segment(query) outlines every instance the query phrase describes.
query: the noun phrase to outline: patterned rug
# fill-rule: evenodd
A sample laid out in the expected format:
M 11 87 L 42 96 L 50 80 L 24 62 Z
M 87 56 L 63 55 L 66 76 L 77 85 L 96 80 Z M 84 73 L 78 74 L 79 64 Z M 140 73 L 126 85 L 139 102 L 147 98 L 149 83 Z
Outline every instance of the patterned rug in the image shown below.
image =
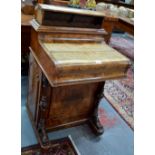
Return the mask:
M 108 112 L 102 107 L 99 107 L 99 112 L 98 110 L 99 114 L 99 118 L 100 122 L 106 131 L 106 129 L 109 129 L 115 127 L 116 125 L 120 123 L 120 122 L 117 115 L 113 115 L 112 113 L 112 115 Z
M 72 140 L 70 136 L 68 136 L 68 137 L 57 140 L 51 141 L 51 147 L 48 152 L 49 153 L 45 153 L 41 152 L 41 149 L 39 144 L 33 145 L 28 147 L 22 148 L 21 153 L 21 155 L 79 155 L 79 153 Z
M 132 60 L 134 60 L 134 40 L 133 38 L 129 36 L 124 34 L 125 35 L 117 36 L 112 36 L 110 42 L 110 44 L 109 45 L 117 50 L 121 53 L 123 54 Z
M 128 124 L 133 130 L 134 126 L 134 64 L 132 60 L 132 64 L 127 73 L 127 77 L 122 79 L 116 80 L 110 80 L 106 82 L 104 91 L 105 97 L 114 108 L 122 117 Z M 132 39 L 119 37 L 112 37 L 110 45 L 121 53 L 127 56 L 132 59 L 133 55 L 134 44 Z

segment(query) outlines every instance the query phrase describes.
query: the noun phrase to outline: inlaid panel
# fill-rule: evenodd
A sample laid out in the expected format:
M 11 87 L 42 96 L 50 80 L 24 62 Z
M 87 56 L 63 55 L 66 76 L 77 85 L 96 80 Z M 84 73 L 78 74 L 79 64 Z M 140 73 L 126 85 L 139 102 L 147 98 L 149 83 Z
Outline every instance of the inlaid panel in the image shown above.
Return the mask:
M 38 101 L 39 83 L 40 83 L 39 79 L 41 71 L 33 56 L 32 57 L 32 53 L 30 53 L 29 66 L 29 82 L 28 97 L 28 105 L 34 119 L 35 119 L 35 114 Z
M 56 126 L 60 124 L 61 121 L 61 124 L 67 123 L 71 121 L 76 121 L 82 119 L 88 119 L 93 111 L 94 105 L 95 104 L 94 99 L 95 101 L 94 95 L 97 89 L 98 83 L 93 83 L 95 84 L 85 84 L 68 86 L 52 88 L 51 104 L 50 107 L 49 118 L 47 122 L 48 126 L 50 123 L 50 126 Z

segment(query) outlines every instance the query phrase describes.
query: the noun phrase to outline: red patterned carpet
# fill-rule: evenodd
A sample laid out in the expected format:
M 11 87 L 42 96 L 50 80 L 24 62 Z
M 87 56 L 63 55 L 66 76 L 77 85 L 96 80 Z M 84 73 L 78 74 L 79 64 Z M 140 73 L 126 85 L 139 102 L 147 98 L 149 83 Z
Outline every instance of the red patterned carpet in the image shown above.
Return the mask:
M 113 36 L 110 41 L 110 46 L 114 48 L 120 52 L 121 53 L 125 55 L 131 59 L 132 60 L 134 60 L 134 42 L 133 38 L 131 38 L 127 36 L 120 36 L 122 37 L 118 36 Z
M 22 148 L 21 153 L 21 155 L 79 155 L 79 153 L 73 142 L 71 137 L 67 136 L 69 137 L 61 138 L 63 139 L 59 139 L 52 141 L 51 142 L 51 148 L 47 151 L 49 152 L 43 153 L 41 150 L 41 148 L 39 144 L 29 146 L 29 147 Z
M 106 82 L 104 91 L 106 99 L 109 101 L 114 108 L 122 117 L 128 124 L 133 130 L 134 126 L 134 68 L 133 59 L 134 53 L 133 55 L 134 49 L 134 44 L 132 39 L 128 38 L 116 37 L 112 37 L 110 45 L 121 53 L 127 56 L 131 59 L 132 59 L 132 64 L 127 73 L 127 77 L 119 80 L 110 80 Z

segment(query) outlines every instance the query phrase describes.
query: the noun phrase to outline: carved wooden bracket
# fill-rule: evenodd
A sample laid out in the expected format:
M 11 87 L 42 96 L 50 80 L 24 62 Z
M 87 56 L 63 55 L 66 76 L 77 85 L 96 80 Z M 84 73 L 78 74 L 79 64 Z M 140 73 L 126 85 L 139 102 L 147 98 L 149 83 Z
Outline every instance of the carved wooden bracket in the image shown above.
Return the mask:
M 101 100 L 104 96 L 104 88 L 105 82 L 104 82 L 100 84 L 96 93 L 95 107 L 94 112 L 91 119 L 90 118 L 90 123 L 93 128 L 98 135 L 100 135 L 104 133 L 104 129 L 100 122 L 98 112 L 99 105 Z
M 49 97 L 46 93 L 42 93 L 41 92 L 42 96 L 40 96 L 40 100 L 39 105 L 40 106 L 39 111 L 40 115 L 38 116 L 40 116 L 38 120 L 37 130 L 39 135 L 39 137 L 41 141 L 41 148 L 42 146 L 45 150 L 49 150 L 47 149 L 50 148 L 50 142 L 48 136 L 46 132 L 45 126 L 46 120 L 46 114 L 48 109 Z M 50 85 L 49 85 L 48 81 L 44 75 L 42 73 L 41 86 L 41 91 L 45 92 L 49 90 Z

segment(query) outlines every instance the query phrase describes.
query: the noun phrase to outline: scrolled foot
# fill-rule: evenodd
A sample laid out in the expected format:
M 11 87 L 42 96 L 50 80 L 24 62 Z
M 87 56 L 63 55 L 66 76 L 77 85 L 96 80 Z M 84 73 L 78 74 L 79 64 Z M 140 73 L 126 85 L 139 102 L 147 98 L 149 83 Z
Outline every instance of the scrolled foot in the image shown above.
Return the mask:
M 90 123 L 93 129 L 97 135 L 102 135 L 104 132 L 104 128 L 100 122 L 99 118 L 98 117 L 94 117 L 90 119 Z

